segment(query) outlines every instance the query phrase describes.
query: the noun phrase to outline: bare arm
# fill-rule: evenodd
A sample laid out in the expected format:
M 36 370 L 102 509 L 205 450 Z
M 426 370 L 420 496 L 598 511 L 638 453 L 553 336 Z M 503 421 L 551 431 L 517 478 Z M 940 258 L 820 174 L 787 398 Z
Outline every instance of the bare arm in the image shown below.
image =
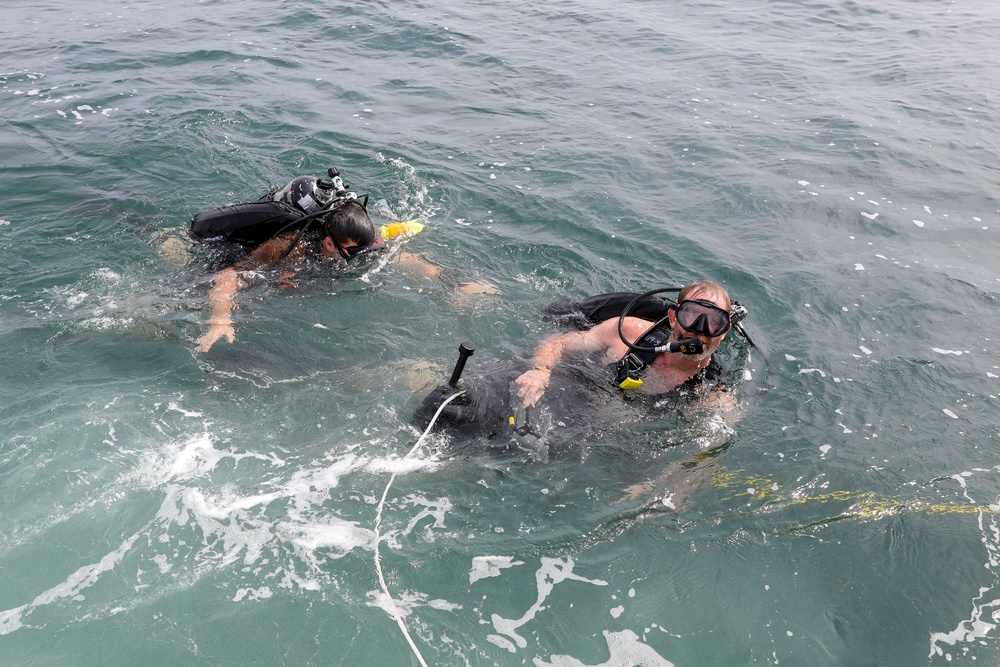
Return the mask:
M 240 277 L 240 272 L 252 270 L 262 266 L 274 263 L 284 252 L 294 233 L 289 232 L 263 242 L 233 267 L 222 270 L 213 277 L 213 286 L 209 293 L 210 309 L 209 330 L 197 340 L 196 352 L 208 352 L 216 342 L 223 338 L 230 342 L 234 341 L 235 333 L 232 323 L 232 312 L 238 291 L 247 285 Z M 305 253 L 300 243 L 289 255 L 290 260 L 298 259 Z M 287 274 L 278 282 L 286 281 L 294 274 Z
M 523 407 L 531 407 L 540 399 L 546 389 L 551 377 L 552 368 L 559 363 L 565 353 L 582 352 L 607 352 L 610 348 L 606 327 L 610 321 L 596 326 L 589 330 L 555 335 L 544 340 L 537 348 L 530 362 L 531 368 L 515 380 L 516 396 L 521 399 Z
M 208 322 L 209 328 L 197 341 L 196 352 L 208 352 L 217 340 L 224 338 L 229 342 L 233 342 L 235 338 L 235 332 L 232 325 L 232 313 L 235 297 L 241 285 L 238 273 L 234 268 L 227 268 L 216 274 L 213 278 L 213 286 L 209 292 L 211 312 Z
M 608 362 L 621 356 L 628 350 L 618 335 L 618 319 L 614 318 L 600 323 L 589 330 L 555 335 L 541 342 L 531 360 L 531 368 L 515 380 L 516 394 L 521 399 L 523 407 L 531 407 L 541 398 L 550 380 L 552 368 L 559 362 L 565 353 L 584 352 L 601 352 Z M 649 326 L 649 322 L 636 318 L 628 317 L 623 324 L 623 331 L 629 340 L 636 340 Z
M 444 269 L 428 262 L 415 253 L 403 251 L 398 254 L 399 265 L 405 270 L 417 276 L 444 280 Z M 462 283 L 453 289 L 455 293 L 461 295 L 495 294 L 499 292 L 496 287 L 488 283 L 479 281 Z
M 551 369 L 560 359 L 565 348 L 566 338 L 581 336 L 584 332 L 552 336 L 547 339 L 537 348 L 529 369 L 514 380 L 516 396 L 521 399 L 523 407 L 530 407 L 536 403 L 544 393 L 551 377 Z
M 235 340 L 235 333 L 232 323 L 232 312 L 235 306 L 235 298 L 239 290 L 245 287 L 246 283 L 240 276 L 239 272 L 233 268 L 227 268 L 216 274 L 213 278 L 213 286 L 209 293 L 209 301 L 211 310 L 208 323 L 210 329 L 197 340 L 196 352 L 208 352 L 217 340 L 224 338 L 230 343 Z M 296 287 L 297 283 L 290 280 L 295 276 L 295 272 L 289 272 L 276 281 L 280 287 Z
M 406 270 L 422 277 L 439 278 L 443 269 L 424 260 L 418 255 L 411 252 L 401 251 L 398 256 L 399 264 Z

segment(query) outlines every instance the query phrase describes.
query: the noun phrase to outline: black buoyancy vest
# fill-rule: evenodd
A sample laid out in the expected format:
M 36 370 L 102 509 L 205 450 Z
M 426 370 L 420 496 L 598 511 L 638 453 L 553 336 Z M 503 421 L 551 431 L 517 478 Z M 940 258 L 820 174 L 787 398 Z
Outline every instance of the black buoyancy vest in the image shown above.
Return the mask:
M 597 295 L 577 300 L 563 300 L 552 303 L 542 312 L 545 316 L 563 326 L 568 326 L 582 330 L 589 329 L 594 325 L 609 319 L 619 317 L 624 310 L 639 294 L 631 292 L 616 292 Z M 629 315 L 655 322 L 666 317 L 668 310 L 675 305 L 671 302 L 654 295 L 641 301 L 630 311 Z
M 199 213 L 192 219 L 189 235 L 195 241 L 206 243 L 231 242 L 250 247 L 255 246 L 271 238 L 278 232 L 304 216 L 303 212 L 283 202 L 263 201 L 238 204 L 213 209 Z

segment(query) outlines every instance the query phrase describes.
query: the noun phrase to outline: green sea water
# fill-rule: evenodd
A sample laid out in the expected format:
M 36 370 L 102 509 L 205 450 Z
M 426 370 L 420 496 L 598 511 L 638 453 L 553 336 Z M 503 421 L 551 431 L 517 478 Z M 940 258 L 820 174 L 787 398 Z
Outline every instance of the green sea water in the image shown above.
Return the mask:
M 989 3 L 928 1 L 744 3 L 558 0 L 550 3 L 321 2 L 230 0 L 61 3 L 11 1 L 2 5 L 0 266 L 0 665 L 460 665 L 607 666 L 999 664 L 1000 660 L 1000 362 L 998 356 L 1000 221 L 998 8 Z M 650 414 L 617 405 L 578 425 L 571 454 L 540 463 L 498 457 L 436 433 L 410 455 L 420 434 L 410 418 L 429 386 L 447 380 L 462 340 L 476 344 L 464 381 L 525 365 L 535 345 L 557 329 L 540 314 L 554 300 L 678 285 L 703 277 L 720 282 L 751 311 L 745 325 L 759 350 L 730 335 L 720 356 L 737 371 L 743 418 L 726 430 L 713 415 L 687 409 Z M 300 174 L 321 175 L 332 165 L 370 199 L 376 222 L 421 218 L 427 227 L 404 247 L 446 271 L 447 281 L 414 278 L 387 257 L 345 276 L 316 270 L 298 290 L 261 285 L 240 295 L 235 339 L 201 355 L 193 350 L 208 317 L 205 254 L 185 237 L 193 214 L 254 198 Z M 452 287 L 469 280 L 488 283 L 496 293 L 460 298 Z

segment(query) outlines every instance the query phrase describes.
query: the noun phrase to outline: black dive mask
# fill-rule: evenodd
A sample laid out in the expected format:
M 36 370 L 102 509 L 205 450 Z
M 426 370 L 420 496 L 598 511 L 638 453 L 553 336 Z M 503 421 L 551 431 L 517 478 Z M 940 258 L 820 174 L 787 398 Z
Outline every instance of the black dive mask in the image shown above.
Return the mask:
M 331 236 L 330 238 L 342 258 L 348 262 L 361 255 L 379 249 L 379 241 L 376 239 L 372 244 L 365 246 L 358 245 L 347 248 L 343 247 L 338 241 Z
M 727 332 L 731 325 L 730 314 L 713 303 L 705 300 L 683 300 L 677 306 L 675 311 L 678 324 L 686 331 L 711 338 L 720 336 Z

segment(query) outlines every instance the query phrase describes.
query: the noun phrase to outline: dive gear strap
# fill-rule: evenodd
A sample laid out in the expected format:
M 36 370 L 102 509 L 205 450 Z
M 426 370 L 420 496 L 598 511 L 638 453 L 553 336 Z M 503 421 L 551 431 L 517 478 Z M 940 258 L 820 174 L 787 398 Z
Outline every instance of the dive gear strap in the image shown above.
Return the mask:
M 652 331 L 646 333 L 638 339 L 637 343 L 652 344 L 644 349 L 631 349 L 616 365 L 615 385 L 624 390 L 638 389 L 643 385 L 642 380 L 638 377 L 653 361 L 660 353 L 700 354 L 705 350 L 701 339 L 693 338 L 667 342 L 670 332 L 655 326 Z
M 669 332 L 655 326 L 652 330 L 642 335 L 637 342 L 651 343 L 652 350 L 639 350 L 631 349 L 622 359 L 617 362 L 614 384 L 624 390 L 637 389 L 642 386 L 642 380 L 638 377 L 642 372 L 660 353 L 656 348 L 663 346 L 669 337 Z

